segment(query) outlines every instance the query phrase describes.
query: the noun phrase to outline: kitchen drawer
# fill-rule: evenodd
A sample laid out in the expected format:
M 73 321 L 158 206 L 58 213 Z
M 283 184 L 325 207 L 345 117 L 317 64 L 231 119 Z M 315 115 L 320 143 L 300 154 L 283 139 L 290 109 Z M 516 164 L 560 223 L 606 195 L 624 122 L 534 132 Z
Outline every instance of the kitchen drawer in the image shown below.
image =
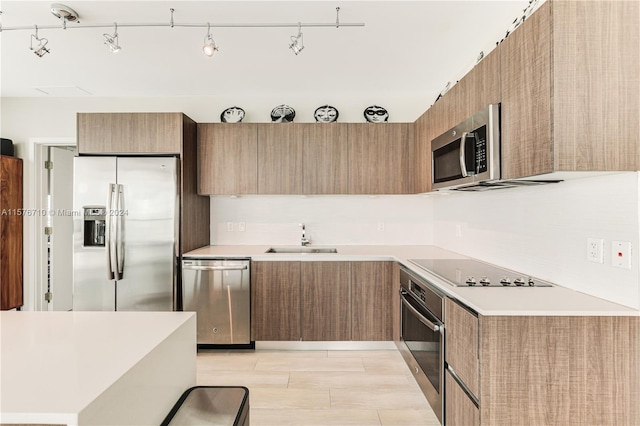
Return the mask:
M 445 336 L 445 361 L 453 370 L 475 396 L 479 398 L 479 341 L 478 336 L 479 324 L 478 315 L 448 297 L 445 302 L 445 325 L 446 329 Z
M 479 409 L 468 395 L 464 391 L 452 376 L 448 370 L 445 374 L 446 397 L 445 404 L 445 424 L 448 426 L 475 426 L 480 424 L 480 416 Z

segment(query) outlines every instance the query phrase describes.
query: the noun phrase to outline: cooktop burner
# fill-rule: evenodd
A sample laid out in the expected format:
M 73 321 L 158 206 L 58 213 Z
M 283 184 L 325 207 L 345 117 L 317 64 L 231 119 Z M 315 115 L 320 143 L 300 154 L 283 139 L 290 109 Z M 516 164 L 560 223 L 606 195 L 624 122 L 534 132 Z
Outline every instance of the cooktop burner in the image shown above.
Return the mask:
M 552 284 L 536 278 L 480 261 L 469 259 L 410 259 L 408 260 L 429 272 L 440 277 L 455 286 L 482 287 L 551 287 Z

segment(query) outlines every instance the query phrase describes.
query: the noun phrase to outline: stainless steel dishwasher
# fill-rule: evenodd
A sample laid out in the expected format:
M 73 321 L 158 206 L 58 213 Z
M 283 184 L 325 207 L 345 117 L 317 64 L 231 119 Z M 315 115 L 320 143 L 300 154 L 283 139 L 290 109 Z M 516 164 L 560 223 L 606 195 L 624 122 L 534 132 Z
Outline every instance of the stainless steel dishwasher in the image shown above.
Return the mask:
M 199 348 L 219 348 L 223 347 L 246 348 L 254 348 L 250 333 L 250 259 L 184 259 L 182 263 L 182 278 L 183 310 L 197 312 L 197 343 Z

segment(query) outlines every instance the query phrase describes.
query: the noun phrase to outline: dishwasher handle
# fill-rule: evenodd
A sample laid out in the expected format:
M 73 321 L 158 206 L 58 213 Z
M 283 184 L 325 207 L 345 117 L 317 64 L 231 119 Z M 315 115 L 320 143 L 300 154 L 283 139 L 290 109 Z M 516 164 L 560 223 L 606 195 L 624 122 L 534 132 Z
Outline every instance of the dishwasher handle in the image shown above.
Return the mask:
M 248 270 L 248 265 L 228 266 L 201 266 L 197 265 L 183 264 L 183 269 L 199 270 L 206 271 L 229 271 Z

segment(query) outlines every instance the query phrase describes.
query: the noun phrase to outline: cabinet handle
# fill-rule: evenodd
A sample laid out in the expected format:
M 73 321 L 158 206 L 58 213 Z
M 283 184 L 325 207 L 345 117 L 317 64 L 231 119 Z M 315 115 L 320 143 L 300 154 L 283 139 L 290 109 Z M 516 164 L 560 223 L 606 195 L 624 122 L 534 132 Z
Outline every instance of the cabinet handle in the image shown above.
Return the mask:
M 214 271 L 222 271 L 245 270 L 249 268 L 246 265 L 242 266 L 205 266 L 187 265 L 183 265 L 183 269 L 199 270 Z
M 439 324 L 435 324 L 430 321 L 408 302 L 406 299 L 407 292 L 401 289 L 400 291 L 402 304 L 408 309 L 426 326 L 430 329 L 435 332 L 442 332 L 443 326 Z
M 473 132 L 463 132 L 462 136 L 461 136 L 459 152 L 459 158 L 462 177 L 468 177 L 468 174 L 466 168 L 465 154 L 465 150 L 466 140 L 468 135 L 473 134 Z

